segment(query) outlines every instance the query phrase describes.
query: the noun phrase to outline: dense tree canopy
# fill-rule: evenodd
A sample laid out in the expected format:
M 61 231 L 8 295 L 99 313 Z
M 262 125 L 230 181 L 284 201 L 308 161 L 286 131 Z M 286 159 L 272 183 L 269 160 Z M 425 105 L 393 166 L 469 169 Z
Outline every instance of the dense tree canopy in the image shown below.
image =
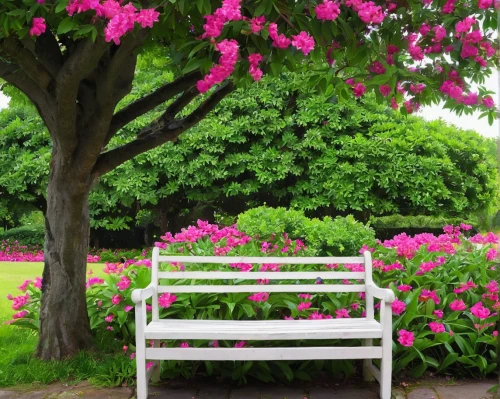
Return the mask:
M 117 230 L 145 223 L 160 225 L 165 230 L 174 228 L 178 214 L 201 207 L 210 207 L 205 216 L 214 211 L 235 214 L 251 207 L 264 204 L 302 209 L 313 215 L 355 213 L 360 220 L 371 215 L 418 214 L 464 216 L 487 207 L 496 196 L 496 166 L 493 141 L 483 138 L 474 132 L 464 131 L 439 121 L 427 122 L 417 117 L 405 117 L 370 98 L 339 103 L 336 97 L 316 93 L 302 85 L 304 74 L 286 73 L 277 78 L 268 77 L 246 90 L 239 90 L 228 97 L 206 118 L 177 141 L 136 157 L 101 178 L 90 195 L 90 209 L 93 227 Z M 22 199 L 35 201 L 35 194 L 43 192 L 48 174 L 49 138 L 39 119 L 22 104 L 0 113 L 3 131 L 0 141 L 1 188 Z M 140 59 L 136 82 L 137 91 L 129 96 L 130 101 L 168 76 L 156 76 L 151 65 L 164 60 L 155 53 Z M 153 113 L 124 128 L 110 144 L 126 141 L 153 118 Z

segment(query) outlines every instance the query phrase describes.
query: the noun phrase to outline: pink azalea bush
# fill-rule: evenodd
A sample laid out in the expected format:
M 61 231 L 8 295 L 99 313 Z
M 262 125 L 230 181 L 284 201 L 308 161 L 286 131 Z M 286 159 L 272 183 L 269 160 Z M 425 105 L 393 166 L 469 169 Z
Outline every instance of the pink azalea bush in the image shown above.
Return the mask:
M 427 370 L 442 373 L 456 372 L 477 375 L 488 375 L 496 369 L 497 332 L 495 326 L 500 307 L 499 286 L 495 278 L 496 258 L 491 255 L 498 242 L 498 237 L 492 233 L 467 237 L 469 226 L 445 226 L 442 235 L 420 234 L 412 237 L 402 233 L 390 240 L 359 246 L 361 252 L 372 251 L 375 282 L 380 286 L 392 289 L 398 299 L 392 304 L 394 339 L 394 374 L 405 372 L 418 377 Z M 278 284 L 271 276 L 276 271 L 329 271 L 363 271 L 363 265 L 297 265 L 233 263 L 219 266 L 219 270 L 246 272 L 259 271 L 269 272 L 270 278 L 256 281 L 262 288 L 255 294 L 235 294 L 163 293 L 158 298 L 160 318 L 197 318 L 231 320 L 271 319 L 294 320 L 305 319 L 316 320 L 366 317 L 364 293 L 331 294 L 327 293 L 266 293 L 266 285 Z M 134 311 L 131 295 L 132 289 L 147 287 L 151 277 L 149 254 L 145 253 L 139 260 L 128 260 L 122 263 L 105 263 L 106 279 L 101 279 L 89 274 L 87 284 L 87 295 L 92 329 L 98 333 L 111 334 L 123 342 L 124 356 L 134 360 Z M 285 233 L 265 237 L 249 236 L 235 225 L 223 227 L 198 220 L 197 225 L 189 227 L 176 234 L 166 233 L 156 245 L 165 254 L 183 255 L 308 256 L 319 255 L 308 237 L 294 237 Z M 9 295 L 14 313 L 9 324 L 37 329 L 40 298 L 41 278 L 26 281 L 19 286 L 20 296 Z M 249 375 L 269 381 L 280 376 L 280 372 L 257 363 L 235 372 L 236 364 L 212 363 L 205 365 L 207 372 L 231 375 L 238 373 L 239 379 Z M 191 346 L 226 347 L 249 347 L 266 344 L 256 342 L 196 341 L 162 341 L 162 346 L 187 348 Z M 182 363 L 171 362 L 165 365 L 167 377 L 191 376 L 196 367 L 190 368 Z M 213 270 L 213 266 L 184 263 L 163 264 L 164 271 Z M 327 367 L 334 372 L 353 371 L 352 363 L 331 361 Z M 290 363 L 290 367 L 297 372 L 306 370 L 309 376 L 321 370 L 316 363 L 303 368 L 300 363 Z M 223 284 L 215 280 L 195 282 L 201 284 Z M 318 279 L 308 283 L 327 284 L 331 282 Z M 378 319 L 380 303 L 375 302 L 375 312 Z M 146 307 L 150 319 L 152 307 L 149 301 Z M 355 284 L 357 281 L 343 280 L 342 284 Z M 328 341 L 327 345 L 337 345 L 337 341 Z M 272 345 L 287 345 L 287 342 L 277 342 Z

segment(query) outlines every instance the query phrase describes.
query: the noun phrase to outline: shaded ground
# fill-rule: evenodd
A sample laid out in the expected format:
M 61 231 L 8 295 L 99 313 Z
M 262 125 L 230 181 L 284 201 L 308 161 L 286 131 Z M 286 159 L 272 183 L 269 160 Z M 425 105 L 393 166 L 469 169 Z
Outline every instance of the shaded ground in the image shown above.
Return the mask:
M 199 386 L 194 382 L 192 386 L 188 383 L 179 384 L 171 383 L 170 384 L 151 388 L 149 398 L 182 399 L 378 399 L 378 385 L 371 384 L 354 386 L 348 385 L 293 387 L 287 387 L 275 385 L 252 385 L 241 388 L 227 388 L 221 385 L 209 385 Z M 494 396 L 487 392 L 497 381 L 492 380 L 470 381 L 462 381 L 455 383 L 440 379 L 434 379 L 403 387 L 394 387 L 393 392 L 393 399 L 490 399 Z M 130 399 L 136 397 L 132 388 L 99 389 L 84 382 L 74 386 L 68 386 L 61 384 L 55 384 L 48 387 L 38 388 L 31 388 L 31 390 L 0 390 L 0 399 L 51 399 L 74 398 L 99 399 Z

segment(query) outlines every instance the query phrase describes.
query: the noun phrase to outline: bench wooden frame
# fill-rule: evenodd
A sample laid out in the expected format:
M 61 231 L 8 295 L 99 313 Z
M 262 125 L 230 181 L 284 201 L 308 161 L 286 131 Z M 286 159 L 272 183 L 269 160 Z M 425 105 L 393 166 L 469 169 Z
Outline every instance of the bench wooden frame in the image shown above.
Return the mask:
M 378 380 L 380 384 L 380 399 L 391 399 L 392 353 L 392 314 L 391 303 L 396 299 L 392 290 L 379 288 L 373 283 L 371 253 L 366 251 L 362 257 L 241 257 L 159 256 L 159 248 L 154 248 L 152 260 L 152 281 L 149 287 L 132 291 L 132 299 L 135 304 L 136 334 L 137 399 L 146 399 L 148 395 L 148 379 L 159 380 L 160 360 L 304 360 L 327 359 L 363 359 L 363 372 L 366 381 Z M 172 293 L 199 292 L 203 293 L 264 292 L 366 292 L 366 317 L 358 319 L 237 321 L 159 319 L 158 294 L 168 292 Z M 310 272 L 200 272 L 159 272 L 159 262 L 205 263 L 210 264 L 244 263 L 259 264 L 267 263 L 290 264 L 364 264 L 365 272 L 314 271 Z M 362 347 L 292 347 L 260 348 L 160 348 L 160 340 L 174 339 L 269 340 L 323 339 L 329 338 L 361 339 Z M 365 284 L 313 284 L 239 285 L 159 285 L 159 279 L 179 280 L 183 279 L 220 280 L 236 279 L 255 280 L 270 277 L 274 280 L 305 279 L 341 280 L 348 279 L 364 280 Z M 381 306 L 380 323 L 374 319 L 374 298 L 382 300 Z M 152 322 L 147 324 L 145 300 L 152 297 Z M 147 359 L 155 361 L 153 367 L 146 371 Z M 380 369 L 373 364 L 372 359 L 380 359 Z M 380 347 L 373 345 L 373 339 L 381 339 Z M 145 340 L 154 340 L 153 347 L 147 347 Z

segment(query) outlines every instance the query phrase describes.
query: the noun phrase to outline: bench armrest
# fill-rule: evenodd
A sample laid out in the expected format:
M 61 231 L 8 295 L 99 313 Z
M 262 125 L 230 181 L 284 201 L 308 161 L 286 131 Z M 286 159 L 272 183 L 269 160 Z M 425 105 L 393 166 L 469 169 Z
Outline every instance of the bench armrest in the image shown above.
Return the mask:
M 387 303 L 391 303 L 395 301 L 395 296 L 394 292 L 390 289 L 383 289 L 371 284 L 370 285 L 366 285 L 366 290 L 368 294 L 373 295 L 373 297 L 380 299 Z
M 132 291 L 131 300 L 136 304 L 138 304 L 144 300 L 150 298 L 153 294 L 155 291 L 155 286 L 151 284 L 146 287 L 147 288 L 141 289 L 136 289 Z

